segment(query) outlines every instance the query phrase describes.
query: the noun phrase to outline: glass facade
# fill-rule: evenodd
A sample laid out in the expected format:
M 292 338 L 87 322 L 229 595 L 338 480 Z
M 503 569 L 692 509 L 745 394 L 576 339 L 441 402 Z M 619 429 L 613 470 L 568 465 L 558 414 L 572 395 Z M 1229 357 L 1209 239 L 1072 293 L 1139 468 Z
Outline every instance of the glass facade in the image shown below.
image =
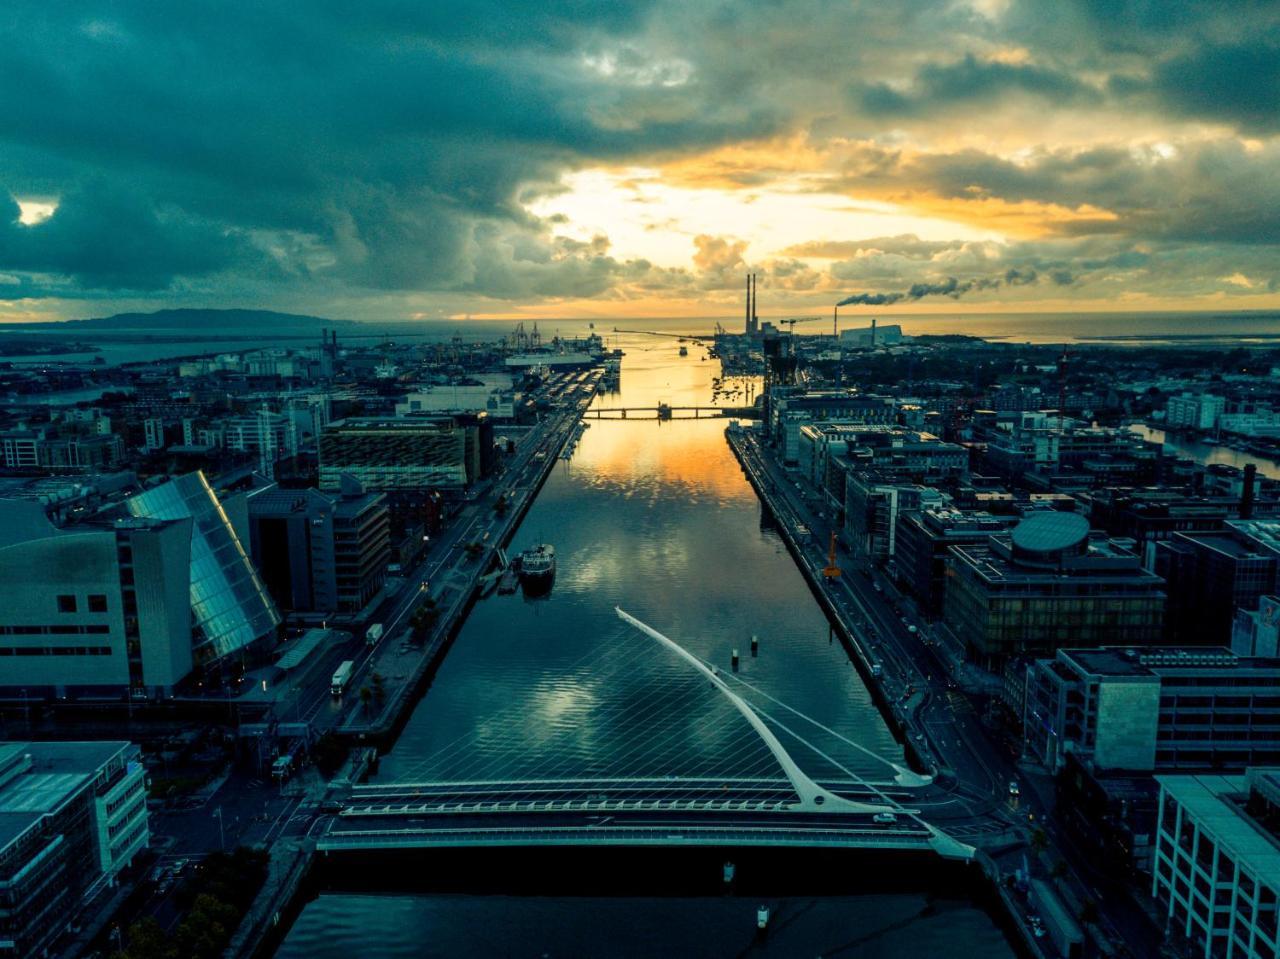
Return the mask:
M 126 501 L 131 515 L 159 519 L 192 519 L 190 590 L 193 618 L 199 634 L 194 651 L 197 660 L 206 662 L 228 655 L 272 632 L 280 622 L 279 613 L 239 540 L 227 516 L 201 472 L 181 476 Z

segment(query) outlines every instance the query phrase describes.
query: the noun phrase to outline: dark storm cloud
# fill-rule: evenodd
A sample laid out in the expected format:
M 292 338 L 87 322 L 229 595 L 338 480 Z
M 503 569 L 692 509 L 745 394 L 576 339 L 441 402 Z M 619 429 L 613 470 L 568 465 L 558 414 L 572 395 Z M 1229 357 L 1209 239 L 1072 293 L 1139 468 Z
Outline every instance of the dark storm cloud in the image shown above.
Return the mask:
M 926 115 L 962 106 L 977 106 L 1019 95 L 1042 99 L 1057 107 L 1069 104 L 1096 103 L 1101 100 L 1100 92 L 1067 73 L 1030 64 L 978 60 L 971 52 L 957 62 L 924 65 L 916 75 L 909 90 L 902 92 L 883 84 L 875 84 L 855 89 L 855 97 L 865 111 L 874 116 Z
M 244 238 L 181 215 L 167 215 L 153 207 L 145 197 L 96 181 L 65 197 L 54 215 L 34 225 L 21 224 L 18 204 L 0 196 L 0 262 L 5 270 L 72 276 L 84 287 L 154 289 L 166 287 L 176 275 L 196 276 L 247 263 L 255 255 Z
M 757 0 L 731 5 L 709 0 L 488 0 L 450 5 L 413 0 L 145 3 L 85 5 L 12 0 L 0 23 L 0 198 L 58 197 L 55 217 L 34 227 L 16 226 L 7 205 L 0 213 L 0 275 L 31 274 L 6 289 L 63 291 L 188 289 L 260 291 L 311 289 L 354 297 L 425 291 L 482 297 L 624 296 L 620 284 L 683 295 L 721 287 L 723 270 L 662 270 L 595 244 L 576 245 L 554 234 L 567 225 L 533 217 L 526 203 L 557 191 L 567 171 L 600 163 L 662 163 L 722 146 L 743 145 L 744 158 L 720 183 L 765 186 L 793 173 L 787 153 L 759 156 L 751 146 L 769 136 L 844 156 L 842 167 L 814 172 L 814 190 L 862 191 L 906 205 L 917 195 L 1093 209 L 1053 227 L 1073 243 L 1100 237 L 1111 247 L 1083 258 L 1108 261 L 1146 240 L 1181 250 L 1195 244 L 1264 246 L 1280 242 L 1280 182 L 1276 142 L 1179 142 L 1172 157 L 1128 149 L 1124 110 L 1151 129 L 1190 118 L 1264 137 L 1278 128 L 1280 4 L 1197 0 L 1014 0 L 1003 10 L 965 2 Z M 981 263 L 981 247 L 945 248 L 899 237 L 839 254 L 846 279 L 897 292 L 953 276 L 999 281 L 1004 291 L 1073 287 L 1104 273 L 1068 256 Z M 1034 127 L 1040 118 L 1097 128 L 1097 146 L 1065 149 Z M 980 145 L 983 131 L 1000 127 L 1001 149 L 946 150 L 928 140 L 942 124 Z M 777 282 L 800 292 L 831 280 L 796 264 L 778 267 Z
M 591 257 L 578 267 L 520 257 L 521 244 L 551 243 L 546 226 L 531 219 L 521 204 L 529 188 L 550 190 L 562 172 L 587 158 L 608 159 L 650 151 L 698 149 L 776 129 L 782 118 L 767 104 L 731 100 L 713 108 L 661 93 L 671 71 L 617 82 L 584 64 L 587 50 L 618 50 L 621 35 L 637 29 L 650 4 L 637 2 L 535 4 L 486 2 L 452 7 L 387 0 L 360 4 L 114 5 L 94 20 L 75 8 L 35 3 L 10 5 L 0 27 L 0 116 L 0 193 L 58 197 L 71 205 L 38 230 L 6 237 L 0 249 L 0 271 L 46 268 L 92 283 L 154 288 L 177 274 L 198 275 L 220 267 L 243 269 L 236 257 L 258 249 L 262 269 L 383 290 L 475 290 L 485 276 L 498 283 L 495 294 L 553 294 L 559 277 L 568 296 L 600 288 L 595 278 L 614 261 Z M 76 230 L 105 232 L 109 223 L 84 224 L 87 183 L 135 184 L 137 207 L 167 211 L 158 225 L 136 209 L 118 209 L 117 234 L 142 232 L 116 255 L 54 249 Z M 123 250 L 132 242 L 143 252 L 162 227 L 182 234 L 159 259 L 129 267 Z M 205 257 L 188 242 L 197 224 L 215 224 Z M 635 73 L 638 67 L 622 50 L 608 68 Z M 255 239 L 228 252 L 231 235 Z M 113 215 L 104 198 L 93 215 Z

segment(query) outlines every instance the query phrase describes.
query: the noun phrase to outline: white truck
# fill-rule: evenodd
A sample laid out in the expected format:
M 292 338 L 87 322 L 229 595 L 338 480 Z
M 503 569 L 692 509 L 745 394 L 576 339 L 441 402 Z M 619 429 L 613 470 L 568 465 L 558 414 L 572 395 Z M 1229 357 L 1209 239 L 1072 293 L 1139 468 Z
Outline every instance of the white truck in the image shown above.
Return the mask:
M 349 660 L 342 662 L 333 675 L 331 681 L 331 694 L 334 696 L 341 696 L 351 678 L 355 665 L 354 661 Z
M 384 628 L 382 623 L 374 623 L 367 628 L 366 635 L 366 642 L 368 646 L 375 646 L 382 637 L 384 633 Z

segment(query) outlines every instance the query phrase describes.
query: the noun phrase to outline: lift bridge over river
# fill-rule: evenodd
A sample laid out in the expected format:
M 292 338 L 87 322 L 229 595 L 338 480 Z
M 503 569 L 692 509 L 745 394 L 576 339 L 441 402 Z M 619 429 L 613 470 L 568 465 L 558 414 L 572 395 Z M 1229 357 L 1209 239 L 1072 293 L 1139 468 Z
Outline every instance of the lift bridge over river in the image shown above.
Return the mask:
M 461 774 L 444 779 L 400 775 L 398 782 L 359 784 L 316 843 L 320 854 L 462 847 L 593 846 L 784 846 L 931 851 L 949 859 L 970 860 L 981 843 L 1003 828 L 980 805 L 897 762 L 885 759 L 782 703 L 736 675 L 700 659 L 663 634 L 619 609 L 616 615 L 660 649 L 641 643 L 650 654 L 674 659 L 682 678 L 721 711 L 706 740 L 695 745 L 713 747 L 712 769 L 663 775 L 650 761 L 640 772 L 628 768 L 630 755 L 669 756 L 692 753 L 687 723 L 680 729 L 676 748 L 652 749 L 671 729 L 643 723 L 646 710 L 629 701 L 623 722 L 640 741 L 635 749 L 612 749 L 608 766 L 583 777 L 564 756 L 532 767 L 526 776 L 493 778 L 488 771 L 512 767 L 476 758 L 476 741 L 459 742 L 445 749 L 464 759 Z M 817 742 L 823 735 L 859 752 L 885 772 L 878 780 L 854 772 Z M 518 731 L 505 741 L 499 732 L 489 736 L 491 748 L 508 756 L 529 758 L 537 749 Z M 623 714 L 596 703 L 587 715 L 589 728 L 612 723 Z M 792 754 L 802 750 L 827 771 L 816 777 L 803 770 Z M 679 691 L 659 690 L 654 697 L 680 700 Z

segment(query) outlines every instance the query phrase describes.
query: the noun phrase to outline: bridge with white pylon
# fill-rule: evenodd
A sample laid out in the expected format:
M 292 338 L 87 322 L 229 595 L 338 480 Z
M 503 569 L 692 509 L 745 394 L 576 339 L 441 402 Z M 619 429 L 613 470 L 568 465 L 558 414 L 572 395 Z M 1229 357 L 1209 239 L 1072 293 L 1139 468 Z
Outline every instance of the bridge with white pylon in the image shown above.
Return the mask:
M 949 859 L 970 860 L 978 847 L 999 834 L 1005 825 L 960 801 L 956 795 L 896 762 L 876 757 L 885 775 L 874 779 L 849 769 L 815 742 L 815 728 L 863 752 L 867 750 L 773 698 L 751 684 L 696 657 L 668 637 L 620 609 L 618 618 L 668 651 L 718 692 L 746 724 L 759 755 L 742 774 L 719 769 L 700 775 L 625 774 L 504 777 L 427 778 L 355 786 L 341 812 L 332 817 L 316 848 L 323 854 L 436 848 L 558 846 L 785 846 L 931 851 Z M 829 774 L 814 777 L 804 770 L 781 740 L 783 736 L 825 760 Z M 746 696 L 765 700 L 768 705 L 751 705 Z

